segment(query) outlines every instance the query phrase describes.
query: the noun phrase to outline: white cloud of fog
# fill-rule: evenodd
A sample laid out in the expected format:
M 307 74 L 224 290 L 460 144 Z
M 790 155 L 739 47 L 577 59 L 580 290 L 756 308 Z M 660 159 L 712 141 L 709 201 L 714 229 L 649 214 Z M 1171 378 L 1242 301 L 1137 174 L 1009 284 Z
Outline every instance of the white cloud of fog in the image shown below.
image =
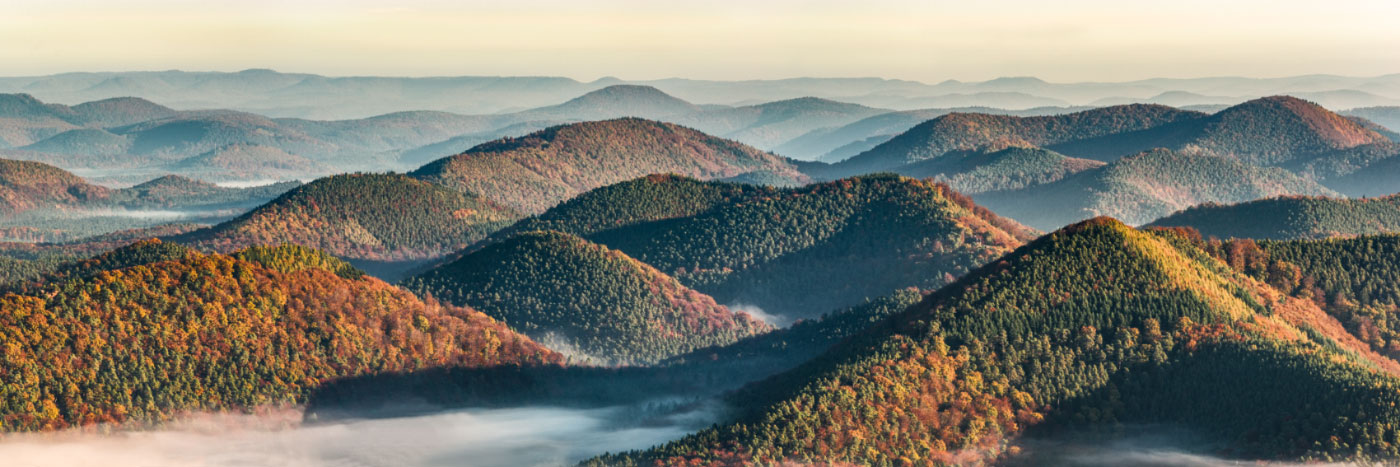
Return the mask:
M 731 311 L 747 313 L 755 318 L 773 326 L 781 328 L 792 324 L 793 320 L 781 315 L 767 313 L 765 310 L 755 305 L 743 303 L 735 303 L 727 306 Z
M 184 424 L 163 430 L 102 435 L 71 432 L 15 435 L 0 438 L 0 464 L 12 467 L 177 467 L 240 467 L 247 466 L 304 467 L 339 466 L 566 466 L 599 454 L 647 447 L 680 437 L 713 421 L 709 411 L 699 411 L 662 418 L 648 417 L 645 426 L 635 410 L 624 408 L 586 409 L 542 408 L 464 410 L 418 417 L 350 421 L 343 423 L 281 427 L 287 417 L 221 416 L 211 422 Z
M 91 210 L 72 211 L 66 214 L 72 217 L 79 218 L 89 218 L 108 217 L 162 221 L 169 221 L 201 217 L 211 217 L 230 214 L 224 211 L 195 211 L 173 210 L 145 209 L 95 209 Z
M 280 180 L 270 179 L 259 179 L 257 180 L 247 180 L 229 181 L 215 182 L 214 185 L 225 188 L 249 188 L 267 186 L 282 182 Z

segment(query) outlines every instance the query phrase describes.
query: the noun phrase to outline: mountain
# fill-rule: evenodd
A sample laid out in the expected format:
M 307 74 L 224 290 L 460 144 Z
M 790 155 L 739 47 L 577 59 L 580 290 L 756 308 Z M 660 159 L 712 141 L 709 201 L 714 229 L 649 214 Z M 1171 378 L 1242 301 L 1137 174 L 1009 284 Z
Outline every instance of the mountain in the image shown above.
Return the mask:
M 177 176 L 162 176 L 128 188 L 116 189 L 95 185 L 67 171 L 39 162 L 0 159 L 0 237 L 9 241 L 66 241 L 124 230 L 143 228 L 180 221 L 191 223 L 222 221 L 272 199 L 297 186 L 299 182 L 284 182 L 246 188 L 220 187 L 209 183 Z
M 999 213 L 1036 228 L 1047 229 L 1102 215 L 1112 216 L 1132 224 L 1142 224 L 1194 205 L 1210 202 L 1233 203 L 1286 195 L 1337 196 L 1336 192 L 1282 169 L 1255 167 L 1234 159 L 1215 155 L 1158 149 L 1123 158 L 1104 166 L 1083 171 L 1054 182 L 1016 190 L 988 193 L 979 196 L 979 202 Z
M 1400 194 L 1379 198 L 1352 199 L 1319 197 L 1280 197 L 1227 205 L 1209 203 L 1189 208 L 1152 222 L 1153 226 L 1179 226 L 1192 227 L 1203 234 L 1224 238 L 1289 239 L 1323 238 L 1400 232 Z
M 835 162 L 855 154 L 851 153 L 837 152 L 838 149 L 854 142 L 880 137 L 887 139 L 905 131 L 922 122 L 950 113 L 952 110 L 938 109 L 914 110 L 883 113 L 864 118 L 838 127 L 817 129 L 790 140 L 774 148 L 774 152 L 800 158 L 817 158 L 824 161 Z
M 703 181 L 673 174 L 654 174 L 590 190 L 564 202 L 539 215 L 527 217 L 512 225 L 493 234 L 485 242 L 499 241 L 521 232 L 555 230 L 586 237 L 608 230 L 646 223 L 695 216 L 720 206 L 779 194 L 778 188 L 750 184 Z
M 435 161 L 411 173 L 414 177 L 452 188 L 478 194 L 525 213 L 537 213 L 587 190 L 654 173 L 673 173 L 700 178 L 724 178 L 757 171 L 771 172 L 791 183 L 806 183 L 807 177 L 797 171 L 789 160 L 731 141 L 718 138 L 677 125 L 633 118 L 555 126 L 520 138 L 509 138 L 480 145 L 464 153 Z
M 505 138 L 517 138 L 555 126 L 564 125 L 572 122 L 558 120 L 546 120 L 517 123 L 488 131 L 458 135 L 444 140 L 403 151 L 399 156 L 398 161 L 399 165 L 415 168 L 447 156 L 463 153 L 477 145 Z
M 699 112 L 664 119 L 714 135 L 739 141 L 764 150 L 772 150 L 795 138 L 817 129 L 840 126 L 877 114 L 888 112 L 888 110 L 812 97 L 805 97 L 740 107 L 726 108 Z M 803 159 L 814 159 L 817 154 L 779 153 Z
M 647 364 L 701 347 L 728 344 L 746 336 L 769 331 L 771 327 L 745 313 L 734 313 L 711 298 L 682 285 L 673 278 L 622 253 L 567 234 L 551 231 L 535 231 L 517 235 L 405 281 L 406 288 L 451 303 L 474 307 L 517 330 L 560 351 L 602 364 Z
M 110 423 L 140 426 L 156 424 L 188 411 L 250 410 L 301 403 L 309 391 L 321 382 L 346 377 L 447 365 L 469 367 L 560 363 L 561 357 L 476 311 L 427 303 L 398 288 L 360 274 L 345 263 L 315 251 L 291 246 L 250 248 L 227 256 L 175 249 L 158 242 L 142 242 L 104 254 L 69 271 L 64 281 L 37 284 L 0 298 L 0 325 L 12 331 L 0 336 L 7 355 L 0 368 L 8 377 L 0 417 L 6 431 L 32 431 Z
M 111 156 L 123 154 L 130 148 L 132 142 L 127 138 L 101 129 L 91 128 L 78 128 L 60 133 L 20 148 L 27 151 L 75 156 Z
M 516 212 L 476 196 L 451 190 L 398 174 L 346 174 L 319 179 L 290 191 L 274 200 L 234 219 L 209 228 L 176 237 L 175 241 L 225 251 L 252 245 L 291 243 L 322 249 L 341 257 L 376 260 L 401 260 L 434 258 L 462 248 L 509 224 L 519 216 Z
M 152 158 L 152 163 L 171 162 L 201 154 L 234 144 L 248 144 L 264 146 L 274 146 L 302 156 L 327 156 L 335 152 L 337 146 L 294 128 L 286 127 L 271 119 L 259 115 L 244 113 L 220 112 L 215 114 L 194 115 L 145 122 L 115 129 L 115 133 L 124 135 L 131 139 L 130 154 Z
M 920 124 L 872 149 L 836 164 L 833 168 L 836 173 L 855 174 L 894 169 L 907 164 L 937 157 L 952 151 L 973 149 L 990 144 L 1005 142 L 1016 142 L 1055 149 L 1057 145 L 1157 127 L 1171 123 L 1198 119 L 1205 115 L 1156 105 L 1129 105 L 1096 109 L 1061 115 L 1023 117 L 962 113 L 947 114 Z M 1150 148 L 1137 143 L 1117 145 L 1122 156 Z
M 929 96 L 873 95 L 861 96 L 855 100 L 863 104 L 902 110 L 928 108 L 987 107 L 1006 109 L 1026 109 L 1038 107 L 1058 107 L 1072 105 L 1067 101 L 1026 92 L 1010 91 L 981 91 L 983 92 L 952 93 Z
M 296 178 L 308 174 L 332 171 L 323 164 L 287 152 L 279 147 L 237 143 L 216 148 L 204 153 L 180 160 L 169 166 L 174 170 L 187 174 L 196 174 L 205 178 L 217 180 L 246 180 L 264 177 L 274 180 Z
M 948 81 L 937 83 L 875 78 L 800 78 L 769 80 L 718 81 L 674 78 L 642 81 L 603 79 L 587 82 L 559 77 L 525 76 L 454 76 L 430 77 L 331 76 L 258 70 L 234 72 L 193 72 L 175 70 L 154 72 L 78 72 L 42 76 L 0 77 L 0 92 L 27 92 L 47 101 L 71 103 L 134 95 L 180 109 L 227 108 L 274 116 L 332 120 L 360 118 L 399 111 L 432 110 L 466 114 L 497 114 L 554 104 L 591 91 L 618 84 L 649 86 L 691 102 L 706 104 L 744 104 L 808 96 L 900 110 L 930 107 L 963 106 L 1026 108 L 1054 102 L 1081 105 L 1119 95 L 1142 100 L 1168 92 L 1186 92 L 1210 96 L 1260 96 L 1272 94 L 1324 93 L 1308 98 L 1364 99 L 1338 107 L 1393 105 L 1393 96 L 1400 96 L 1400 79 L 1394 75 L 1357 77 L 1314 75 L 1268 78 L 1211 77 L 1187 79 L 1156 78 L 1124 82 L 1090 82 L 1060 83 L 1031 78 L 1001 78 L 980 82 Z M 1366 98 L 1381 98 L 1380 102 L 1363 102 Z
M 1023 226 L 999 217 L 943 185 L 885 174 L 852 178 L 797 188 L 746 187 L 723 183 L 654 177 L 589 192 L 492 237 L 492 242 L 525 228 L 550 228 L 580 236 L 629 255 L 734 308 L 760 310 L 782 321 L 810 318 L 906 287 L 933 288 L 1017 246 L 1031 235 Z
M 846 465 L 973 464 L 1018 460 L 1034 464 L 1070 433 L 1108 442 L 1132 432 L 1122 427 L 1172 426 L 1210 441 L 1203 447 L 1182 447 L 1190 454 L 1224 453 L 1235 459 L 1385 459 L 1398 453 L 1388 437 L 1394 436 L 1399 364 L 1355 346 L 1354 340 L 1333 339 L 1316 330 L 1333 323 L 1307 302 L 1277 296 L 1277 291 L 1241 275 L 1174 233 L 1142 233 L 1110 219 L 1096 219 L 1047 235 L 843 341 L 798 368 L 752 384 L 726 398 L 734 410 L 729 422 L 645 451 L 600 456 L 584 465 L 707 465 L 814 463 Z M 1317 417 L 1304 419 L 1277 408 L 1305 403 Z
M 1288 96 L 1274 96 L 1249 101 L 1223 110 L 1191 125 L 1188 134 L 1176 147 L 1196 147 L 1236 158 L 1248 163 L 1259 165 L 1280 165 L 1300 158 L 1368 144 L 1388 142 L 1385 137 L 1314 103 Z
M 168 107 L 137 97 L 114 97 L 75 105 L 71 109 L 85 125 L 103 128 L 119 127 L 152 120 L 176 117 L 180 112 Z
M 512 119 L 518 121 L 561 120 L 600 120 L 630 117 L 656 120 L 678 115 L 695 113 L 701 111 L 701 107 L 674 97 L 654 87 L 637 85 L 613 85 L 589 92 L 583 95 L 557 105 L 532 109 L 511 115 Z
M 1058 181 L 1074 174 L 1103 166 L 1103 162 L 1085 159 L 1071 158 L 1055 152 L 1035 147 L 1013 145 L 1002 150 L 992 146 L 973 151 L 956 151 L 937 158 L 917 162 L 897 168 L 895 172 L 914 178 L 936 178 L 961 193 L 976 194 L 994 191 L 1016 190 Z
M 104 199 L 111 195 L 109 189 L 93 185 L 71 173 L 49 165 L 37 162 L 0 159 L 0 215 L 7 216 L 30 210 L 79 204 Z
M 10 148 L 28 145 L 65 131 L 78 127 L 70 121 L 76 118 L 72 110 L 62 106 L 43 103 L 29 94 L 0 94 L 0 146 Z
M 300 182 L 283 182 L 243 188 L 223 187 L 207 182 L 176 175 L 167 175 L 127 188 L 113 191 L 112 202 L 127 207 L 143 207 L 201 209 L 232 207 L 252 208 L 275 198 L 301 185 Z

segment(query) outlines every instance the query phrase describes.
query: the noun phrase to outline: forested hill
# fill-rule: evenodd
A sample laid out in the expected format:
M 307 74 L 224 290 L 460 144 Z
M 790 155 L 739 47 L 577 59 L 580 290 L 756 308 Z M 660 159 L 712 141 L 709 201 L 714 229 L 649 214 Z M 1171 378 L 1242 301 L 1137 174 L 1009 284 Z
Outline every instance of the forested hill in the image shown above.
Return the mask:
M 968 151 L 956 151 L 937 158 L 921 161 L 900 167 L 894 170 L 903 175 L 916 178 L 935 178 L 946 183 L 959 192 L 973 195 L 986 192 L 1014 190 L 1054 182 L 1083 171 L 1103 166 L 1103 162 L 1069 157 L 1043 148 L 1014 145 L 1002 148 L 994 146 Z
M 601 187 L 579 195 L 539 215 L 526 218 L 492 235 L 492 239 L 506 238 L 516 233 L 540 230 L 555 230 L 581 236 L 588 236 L 603 231 L 637 224 L 697 215 L 716 207 L 757 197 L 775 195 L 780 189 L 759 185 L 699 180 L 673 174 L 654 174 Z
M 322 178 L 293 190 L 272 201 L 237 218 L 210 228 L 171 238 L 197 246 L 224 251 L 260 244 L 293 243 L 326 250 L 339 257 L 378 260 L 405 260 L 435 258 L 458 250 L 507 225 L 519 217 L 516 212 L 485 199 L 397 174 L 349 174 Z
M 1253 100 L 1231 107 L 1200 121 L 1192 133 L 1179 144 L 1187 144 L 1224 155 L 1235 157 L 1245 162 L 1260 165 L 1278 165 L 1309 156 L 1369 144 L 1390 142 L 1384 136 L 1340 115 L 1334 113 L 1312 102 L 1288 96 L 1273 96 Z
M 478 194 L 525 213 L 539 213 L 560 202 L 591 189 L 655 173 L 672 173 L 704 179 L 727 178 L 753 172 L 768 174 L 789 184 L 803 183 L 810 180 L 787 159 L 677 125 L 633 118 L 557 126 L 519 138 L 509 138 L 480 145 L 462 154 L 445 158 L 426 165 L 411 174 L 415 177 L 456 189 Z
M 707 296 L 683 286 L 673 278 L 621 253 L 565 233 L 549 231 L 526 232 L 404 281 L 407 288 L 444 301 L 475 308 L 556 349 L 570 349 L 581 360 L 591 360 L 596 364 L 647 364 L 702 347 L 727 344 L 747 336 L 772 330 L 768 325 L 744 313 L 734 313 Z
M 27 431 L 106 423 L 143 425 L 167 420 L 183 412 L 199 410 L 251 410 L 260 406 L 298 404 L 321 382 L 342 377 L 452 365 L 468 367 L 561 363 L 562 357 L 474 310 L 426 303 L 399 288 L 356 273 L 351 267 L 322 253 L 295 246 L 255 247 L 228 255 L 206 255 L 145 241 L 68 270 L 64 278 L 0 297 L 1 346 L 6 350 L 0 366 L 5 382 L 0 391 L 0 429 Z
M 787 189 L 746 187 L 716 182 L 697 182 L 680 179 L 649 179 L 625 183 L 583 195 L 523 224 L 577 234 L 623 252 L 670 275 L 726 305 L 752 305 L 788 320 L 813 317 L 906 287 L 932 289 L 1012 249 L 1034 236 L 1027 228 L 989 212 L 944 185 L 885 173 Z M 611 218 L 622 219 L 617 228 L 603 229 Z
M 1280 197 L 1227 205 L 1210 203 L 1189 208 L 1152 222 L 1153 226 L 1190 226 L 1205 235 L 1223 238 L 1288 239 L 1304 239 L 1400 232 L 1400 194 L 1378 198 Z
M 646 451 L 599 457 L 589 465 L 729 465 L 737 463 L 815 462 L 868 465 L 931 463 L 970 464 L 1036 454 L 1018 445 L 1019 436 L 1030 431 L 1046 435 L 1079 429 L 1112 439 L 1116 425 L 1175 426 L 1213 440 L 1216 451 L 1247 458 L 1290 459 L 1380 459 L 1396 457 L 1400 394 L 1395 362 L 1340 343 L 1317 332 L 1329 321 L 1299 310 L 1311 305 L 1277 296 L 1275 291 L 1236 273 L 1174 232 L 1142 233 L 1111 219 L 1096 219 L 1050 234 L 963 278 L 796 369 L 749 386 L 728 399 L 739 411 L 737 420 Z M 1316 417 L 1300 417 L 1278 407 L 1306 407 Z
M 70 205 L 103 199 L 111 195 L 110 190 L 103 187 L 92 185 L 76 175 L 53 166 L 37 162 L 0 159 L 0 216 L 9 215 L 34 209 Z
M 1203 118 L 1205 114 L 1180 110 L 1165 106 L 1136 104 L 1101 108 L 1063 115 L 1024 117 L 967 113 L 950 113 L 922 123 L 884 143 L 835 165 L 833 170 L 841 174 L 851 175 L 889 170 L 911 163 L 938 157 L 952 151 L 976 149 L 994 143 L 1009 141 L 1044 147 L 1144 130 L 1169 124 Z M 1121 156 L 1149 149 L 1139 143 L 1125 146 L 1114 152 Z
M 1334 191 L 1280 168 L 1266 168 L 1250 165 L 1231 158 L 1193 151 L 1173 151 L 1158 149 L 1127 157 L 1101 167 L 1083 171 L 1055 182 L 1017 190 L 987 193 L 978 196 L 978 201 L 997 212 L 1037 228 L 1051 229 L 1096 216 L 1109 215 L 1133 224 L 1142 224 L 1191 206 L 1208 202 L 1229 203 L 1286 195 L 1337 196 Z

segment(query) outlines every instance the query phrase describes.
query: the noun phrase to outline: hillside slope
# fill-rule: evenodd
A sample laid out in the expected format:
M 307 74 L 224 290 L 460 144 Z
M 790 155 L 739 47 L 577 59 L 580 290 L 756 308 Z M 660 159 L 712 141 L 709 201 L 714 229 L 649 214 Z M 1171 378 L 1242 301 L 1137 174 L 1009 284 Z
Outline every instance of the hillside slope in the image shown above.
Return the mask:
M 785 320 L 809 318 L 907 287 L 933 288 L 1013 248 L 1031 235 L 1025 228 L 985 210 L 945 186 L 886 174 L 854 178 L 790 189 L 754 188 L 721 183 L 675 180 L 656 182 L 632 182 L 581 196 L 578 203 L 565 203 L 524 224 L 574 233 L 623 252 L 670 275 L 726 305 L 754 306 Z M 610 218 L 622 219 L 618 226 L 605 225 Z
M 1087 170 L 1055 182 L 1017 190 L 987 193 L 977 198 L 980 202 L 997 212 L 1036 228 L 1047 229 L 1102 215 L 1115 217 L 1131 224 L 1142 224 L 1191 206 L 1209 202 L 1225 203 L 1240 202 L 1285 195 L 1336 196 L 1334 191 L 1279 168 L 1259 168 L 1230 158 L 1201 153 L 1161 150 L 1154 150 L 1125 158 L 1095 169 Z
M 405 291 L 359 274 L 340 261 L 300 247 L 257 247 L 228 256 L 145 250 L 162 248 L 163 244 L 147 242 L 126 247 L 95 259 L 96 273 L 72 274 L 69 280 L 35 286 L 32 290 L 0 297 L 0 326 L 13 331 L 0 336 L 6 352 L 0 371 L 8 375 L 0 393 L 0 419 L 3 430 L 41 430 L 106 423 L 143 425 L 165 421 L 188 410 L 252 410 L 259 407 L 298 404 L 320 382 L 342 377 L 449 365 L 467 367 L 558 363 L 561 357 L 476 311 L 425 303 Z
M 1067 143 L 1154 128 L 1173 123 L 1190 121 L 1202 118 L 1204 114 L 1155 105 L 1129 105 L 1096 109 L 1061 115 L 1022 117 L 967 113 L 953 113 L 941 116 L 920 124 L 874 148 L 836 164 L 833 170 L 841 174 L 850 175 L 885 170 L 940 156 L 951 151 L 976 149 L 986 145 L 1008 142 L 1047 147 Z M 1118 145 L 1117 155 L 1125 155 L 1148 149 L 1138 141 Z
M 704 179 L 725 178 L 756 171 L 776 174 L 792 183 L 802 183 L 808 180 L 786 159 L 677 125 L 632 118 L 556 126 L 521 138 L 509 138 L 478 146 L 462 154 L 438 160 L 412 172 L 414 177 L 456 189 L 477 194 L 526 213 L 537 213 L 587 190 L 654 173 L 673 173 Z
M 212 227 L 172 238 L 177 241 L 222 251 L 262 244 L 292 243 L 325 250 L 338 256 L 357 259 L 388 260 L 424 259 L 438 257 L 460 249 L 507 225 L 520 216 L 513 211 L 481 198 L 396 174 L 348 174 L 319 179 L 290 191 L 272 201 L 237 218 Z
M 1348 199 L 1317 197 L 1280 197 L 1228 205 L 1208 204 L 1192 207 L 1152 222 L 1153 226 L 1175 226 L 1192 227 L 1205 235 L 1223 238 L 1286 239 L 1303 239 L 1376 234 L 1400 231 L 1400 194 L 1386 197 L 1363 199 Z
M 1397 447 L 1386 441 L 1396 434 L 1400 382 L 1394 361 L 1348 353 L 1326 337 L 1301 330 L 1313 325 L 1274 308 L 1284 306 L 1255 294 L 1265 291 L 1175 235 L 1138 232 L 1110 219 L 1096 219 L 1043 237 L 840 344 L 799 368 L 746 387 L 727 399 L 738 407 L 736 420 L 646 451 L 599 457 L 587 465 L 722 465 L 777 462 L 894 465 L 915 463 L 972 464 L 1037 456 L 1034 443 L 1024 450 L 1017 442 L 1027 432 L 1046 434 L 1080 430 L 1097 439 L 1112 439 L 1118 425 L 1170 425 L 1212 439 L 1208 452 L 1248 459 L 1377 459 L 1397 455 Z M 1277 407 L 1304 404 L 1320 417 L 1303 420 Z
M 709 297 L 685 287 L 672 278 L 624 254 L 568 234 L 551 231 L 526 232 L 404 281 L 407 288 L 452 303 L 473 307 L 550 346 L 600 364 L 647 364 L 702 347 L 727 344 L 747 336 L 768 331 L 772 328 L 744 313 L 733 313 Z

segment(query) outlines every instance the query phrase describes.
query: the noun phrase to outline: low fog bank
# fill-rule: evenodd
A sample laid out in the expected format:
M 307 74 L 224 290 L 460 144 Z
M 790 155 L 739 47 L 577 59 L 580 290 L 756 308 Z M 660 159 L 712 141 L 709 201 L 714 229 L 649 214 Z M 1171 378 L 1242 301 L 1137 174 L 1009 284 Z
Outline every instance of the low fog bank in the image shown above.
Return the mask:
M 731 311 L 746 313 L 753 317 L 777 328 L 784 328 L 792 324 L 795 320 L 782 315 L 768 313 L 763 309 L 756 305 L 744 303 L 736 303 L 727 306 Z
M 48 434 L 25 434 L 0 437 L 0 463 L 13 467 L 81 466 L 206 467 L 279 466 L 302 467 L 340 466 L 567 466 L 602 453 L 644 448 L 684 436 L 713 422 L 712 409 L 652 416 L 643 407 L 618 407 L 599 409 L 532 408 L 466 410 L 422 416 L 299 426 L 286 421 L 286 415 L 258 416 L 217 416 L 214 422 L 187 423 L 156 431 L 116 433 L 107 435 L 71 432 Z
M 1233 459 L 1217 455 L 1224 447 L 1218 441 L 1177 428 L 1153 425 L 1135 425 L 1122 427 L 1121 435 L 1107 439 L 1093 434 L 1068 433 L 1057 436 L 1019 439 L 1016 443 L 1022 453 L 1003 462 L 1004 466 L 1036 466 L 1049 465 L 1075 467 L 1143 466 L 1148 467 L 1211 467 L 1271 465 L 1276 466 L 1306 465 L 1310 467 L 1350 465 L 1344 464 L 1273 462 Z

